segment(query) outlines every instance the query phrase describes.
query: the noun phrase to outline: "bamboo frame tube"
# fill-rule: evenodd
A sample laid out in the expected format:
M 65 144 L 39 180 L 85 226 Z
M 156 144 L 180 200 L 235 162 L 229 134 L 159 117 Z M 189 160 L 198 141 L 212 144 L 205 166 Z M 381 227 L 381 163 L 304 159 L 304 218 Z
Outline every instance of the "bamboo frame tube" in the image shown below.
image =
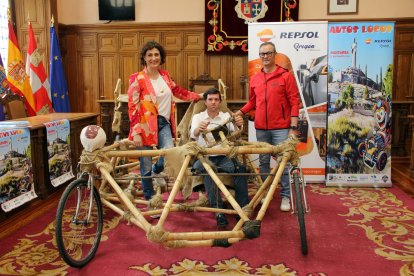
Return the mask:
M 240 217 L 245 221 L 249 219 L 245 213 L 243 211 L 240 206 L 236 201 L 222 182 L 215 173 L 211 167 L 206 161 L 202 154 L 198 154 L 197 157 L 200 161 L 217 186 L 222 192 L 225 197 L 231 205 L 237 212 Z
M 169 233 L 167 239 L 168 241 L 173 240 L 193 240 L 191 241 L 200 240 L 218 239 L 235 238 L 244 238 L 245 236 L 243 232 L 241 231 L 217 231 L 213 232 L 196 232 L 174 233 Z
M 114 193 L 113 195 L 104 196 L 103 198 L 104 198 L 109 201 L 112 201 L 121 202 L 121 201 L 118 196 L 117 197 Z M 148 205 L 148 201 L 146 200 L 137 199 L 134 199 L 130 201 L 136 204 Z
M 268 190 L 269 184 L 270 186 L 272 179 L 276 176 L 272 176 L 277 172 L 278 167 L 279 169 L 279 164 L 277 164 L 271 171 L 269 176 L 268 176 L 263 184 L 263 185 L 260 186 L 258 190 L 254 196 L 251 200 L 249 204 L 250 207 L 254 209 L 255 209 L 263 197 L 263 193 L 264 195 L 267 188 Z
M 180 170 L 171 192 L 161 214 L 161 216 L 157 224 L 157 227 L 163 227 L 164 224 L 174 200 L 181 186 L 181 184 L 188 166 L 190 161 L 193 157 L 191 155 L 187 155 L 184 160 L 183 164 Z
M 123 191 L 115 181 L 107 170 L 102 166 L 99 169 L 101 173 L 108 181 L 108 182 L 114 190 L 119 197 L 121 201 L 129 210 L 144 228 L 147 232 L 148 232 L 151 226 L 151 225 L 144 217 L 131 201 L 129 199 L 125 194 Z
M 193 209 L 189 212 L 202 212 L 219 213 L 223 213 L 231 215 L 238 215 L 237 211 L 229 209 L 222 209 L 209 207 L 195 206 L 191 206 L 187 208 Z M 176 203 L 171 205 L 173 206 L 170 208 L 170 212 L 179 212 L 182 208 L 181 209 L 182 204 L 180 203 Z M 119 202 L 120 204 L 121 200 L 115 195 L 112 195 L 108 196 L 102 197 L 111 202 Z M 149 215 L 161 213 L 162 209 L 158 209 L 160 210 L 156 210 L 141 212 L 144 215 Z M 144 200 L 137 199 L 133 199 L 132 202 L 138 204 L 143 204 L 148 205 L 148 201 Z M 165 204 L 162 205 L 165 206 Z
M 179 248 L 198 247 L 211 247 L 213 246 L 213 242 L 212 240 L 202 241 L 189 241 L 181 240 L 179 241 L 169 241 L 164 243 L 164 246 L 171 248 Z
M 107 151 L 105 156 L 112 157 L 116 156 L 125 157 L 142 157 L 165 156 L 168 149 L 162 149 L 158 150 L 129 150 Z M 237 152 L 239 154 L 270 154 L 274 153 L 274 147 L 263 147 L 261 148 L 245 146 L 239 146 Z M 205 155 L 226 155 L 228 154 L 233 150 L 229 147 L 227 148 L 204 148 Z
M 101 202 L 106 206 L 115 212 L 119 214 L 119 215 L 124 217 L 126 212 L 121 209 L 117 206 L 106 200 L 101 198 Z M 144 227 L 133 217 L 130 217 L 129 221 L 131 222 L 140 228 L 145 231 Z
M 135 161 L 137 162 L 133 162 L 125 164 L 115 166 L 115 169 L 120 169 L 127 168 L 139 165 L 139 161 Z
M 273 197 L 273 195 L 278 185 L 278 183 L 283 173 L 283 172 L 288 160 L 288 156 L 283 156 L 282 160 L 280 164 L 275 177 L 273 181 L 265 198 L 265 200 L 260 209 L 256 217 L 256 220 L 262 220 L 269 205 L 269 204 Z

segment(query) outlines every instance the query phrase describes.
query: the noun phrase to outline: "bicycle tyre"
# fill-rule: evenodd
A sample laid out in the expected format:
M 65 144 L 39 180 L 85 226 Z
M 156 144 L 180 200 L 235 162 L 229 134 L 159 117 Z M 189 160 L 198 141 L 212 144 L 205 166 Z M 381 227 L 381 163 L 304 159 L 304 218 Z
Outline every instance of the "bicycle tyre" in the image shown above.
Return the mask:
M 299 177 L 300 177 L 298 173 L 294 173 L 293 175 L 294 181 L 295 194 L 296 204 L 297 215 L 298 219 L 300 235 L 301 243 L 301 250 L 303 255 L 307 255 L 308 251 L 307 239 L 304 215 L 305 215 L 302 195 L 300 182 Z
M 92 211 L 89 220 L 81 220 L 87 217 L 90 201 L 90 190 L 88 190 L 88 180 L 80 177 L 69 184 L 63 193 L 59 202 L 56 217 L 55 238 L 59 253 L 62 259 L 70 266 L 80 268 L 87 264 L 94 256 L 98 248 L 102 234 L 103 220 L 102 206 L 99 193 L 95 187 L 93 187 Z M 77 217 L 77 221 L 74 221 L 78 204 L 80 202 Z

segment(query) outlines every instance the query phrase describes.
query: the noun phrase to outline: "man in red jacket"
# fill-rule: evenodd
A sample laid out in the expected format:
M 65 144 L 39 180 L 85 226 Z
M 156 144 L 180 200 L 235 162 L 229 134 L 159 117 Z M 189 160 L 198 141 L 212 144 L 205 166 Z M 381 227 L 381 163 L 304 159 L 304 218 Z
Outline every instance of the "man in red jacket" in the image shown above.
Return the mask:
M 276 145 L 287 139 L 290 134 L 297 134 L 300 101 L 298 89 L 295 78 L 288 70 L 279 66 L 275 62 L 276 48 L 272 42 L 265 42 L 260 45 L 259 54 L 263 67 L 261 71 L 252 76 L 250 80 L 250 93 L 249 100 L 244 107 L 239 110 L 236 114 L 245 114 L 256 108 L 254 121 L 256 130 L 256 136 L 258 141 Z M 283 211 L 289 211 L 291 207 L 290 204 L 290 188 L 287 168 L 286 167 L 281 179 L 281 195 L 282 199 L 280 209 Z M 268 174 L 270 171 L 270 154 L 261 154 L 259 158 L 260 173 Z M 268 176 L 262 175 L 263 180 Z

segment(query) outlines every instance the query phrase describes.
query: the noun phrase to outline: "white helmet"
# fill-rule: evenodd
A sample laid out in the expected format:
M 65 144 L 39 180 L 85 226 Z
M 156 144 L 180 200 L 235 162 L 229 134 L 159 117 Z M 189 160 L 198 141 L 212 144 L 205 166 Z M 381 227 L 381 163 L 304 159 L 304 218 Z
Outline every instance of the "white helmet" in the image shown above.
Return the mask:
M 95 125 L 88 125 L 82 129 L 80 136 L 81 143 L 86 151 L 91 152 L 95 151 L 94 150 L 102 148 L 105 144 L 106 140 L 106 134 L 104 130 L 99 126 Z

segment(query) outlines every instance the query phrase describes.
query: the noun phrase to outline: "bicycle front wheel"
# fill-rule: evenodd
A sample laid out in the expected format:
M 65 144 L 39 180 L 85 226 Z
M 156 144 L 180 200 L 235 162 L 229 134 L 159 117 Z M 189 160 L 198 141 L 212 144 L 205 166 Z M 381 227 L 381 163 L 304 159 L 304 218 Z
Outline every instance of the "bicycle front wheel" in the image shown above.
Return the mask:
M 303 198 L 302 196 L 300 175 L 299 172 L 294 172 L 293 175 L 294 190 L 295 192 L 296 207 L 300 233 L 301 245 L 302 254 L 307 256 L 308 250 L 306 231 L 304 215 L 305 215 Z
M 63 193 L 58 205 L 55 230 L 57 247 L 61 258 L 69 265 L 73 267 L 81 267 L 85 265 L 94 257 L 99 245 L 102 232 L 103 220 L 102 207 L 99 193 L 95 187 L 91 184 L 92 192 L 88 186 L 88 180 L 80 177 L 69 184 Z

